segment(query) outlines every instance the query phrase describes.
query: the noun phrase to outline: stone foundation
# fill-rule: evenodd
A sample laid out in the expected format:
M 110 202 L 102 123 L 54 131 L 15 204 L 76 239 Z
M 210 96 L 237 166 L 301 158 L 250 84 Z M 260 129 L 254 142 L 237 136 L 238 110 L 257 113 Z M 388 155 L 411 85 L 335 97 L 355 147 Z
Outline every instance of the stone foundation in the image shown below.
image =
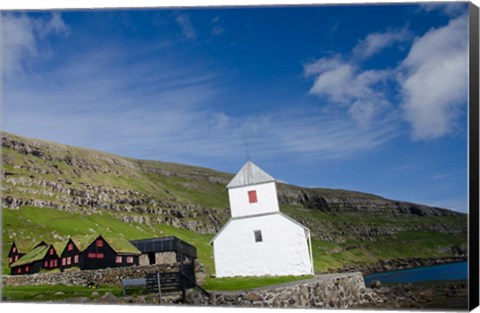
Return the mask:
M 273 286 L 269 288 L 260 288 L 247 291 L 229 292 L 212 292 L 210 299 L 196 290 L 189 290 L 186 296 L 185 303 L 195 305 L 222 306 L 263 307 L 306 308 L 347 308 L 374 301 L 378 298 L 375 292 L 365 286 L 362 273 L 344 273 L 340 274 L 327 274 L 318 276 L 312 279 L 280 285 Z

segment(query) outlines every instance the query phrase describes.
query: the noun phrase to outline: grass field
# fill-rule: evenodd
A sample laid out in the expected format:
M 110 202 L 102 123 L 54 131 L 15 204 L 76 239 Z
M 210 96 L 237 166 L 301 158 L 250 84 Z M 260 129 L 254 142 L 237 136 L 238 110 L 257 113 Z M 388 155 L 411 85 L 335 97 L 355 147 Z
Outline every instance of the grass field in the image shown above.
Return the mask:
M 214 273 L 213 252 L 209 242 L 213 236 L 198 234 L 189 230 L 164 224 L 149 225 L 137 223 L 124 223 L 107 211 L 100 211 L 95 214 L 83 215 L 45 208 L 23 207 L 18 210 L 2 209 L 3 226 L 2 231 L 2 265 L 3 273 L 9 273 L 6 257 L 12 241 L 21 238 L 25 241 L 36 242 L 40 240 L 51 242 L 70 236 L 92 234 L 103 234 L 111 238 L 122 237 L 130 240 L 166 236 L 175 236 L 195 246 L 200 260 L 208 273 Z M 460 246 L 467 240 L 461 236 L 456 236 L 430 231 L 402 231 L 390 236 L 384 236 L 371 240 L 360 241 L 356 240 L 348 240 L 344 243 L 338 244 L 312 237 L 312 244 L 315 272 L 319 273 L 353 264 L 367 264 L 376 262 L 382 259 L 387 259 L 409 257 L 435 257 L 450 256 L 446 248 L 453 246 Z M 325 220 L 331 217 L 321 211 L 317 219 Z M 339 216 L 339 220 L 352 221 L 346 216 Z M 364 223 L 374 223 L 365 219 Z M 431 219 L 430 223 L 435 222 L 435 217 Z M 442 222 L 440 216 L 437 222 Z
M 6 298 L 9 301 L 19 302 L 32 301 L 46 301 L 53 300 L 60 301 L 64 299 L 84 297 L 92 299 L 99 298 L 107 292 L 110 292 L 116 296 L 120 296 L 122 293 L 122 289 L 115 287 L 101 287 L 96 289 L 80 286 L 49 285 L 41 285 L 39 286 L 27 286 L 5 287 L 2 290 L 2 296 Z

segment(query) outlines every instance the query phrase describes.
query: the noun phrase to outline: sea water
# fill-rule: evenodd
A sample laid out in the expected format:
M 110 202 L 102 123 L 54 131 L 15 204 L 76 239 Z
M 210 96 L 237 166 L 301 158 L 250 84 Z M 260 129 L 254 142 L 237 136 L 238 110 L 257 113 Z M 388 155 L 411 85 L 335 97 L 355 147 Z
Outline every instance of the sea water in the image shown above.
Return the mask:
M 405 283 L 409 283 L 429 281 L 468 280 L 468 262 L 466 261 L 452 263 L 423 267 L 401 270 L 371 274 L 364 277 L 366 286 L 368 286 L 371 281 L 378 280 L 382 282 Z

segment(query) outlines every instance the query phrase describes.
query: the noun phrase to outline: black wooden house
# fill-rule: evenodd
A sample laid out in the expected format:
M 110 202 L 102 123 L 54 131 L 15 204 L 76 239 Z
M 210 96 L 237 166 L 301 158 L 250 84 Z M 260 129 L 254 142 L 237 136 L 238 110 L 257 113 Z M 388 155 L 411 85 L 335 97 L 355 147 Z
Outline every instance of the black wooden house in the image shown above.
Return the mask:
M 22 244 L 17 242 L 13 242 L 9 251 L 8 256 L 8 262 L 9 266 L 13 263 L 17 261 L 22 257 L 35 248 L 42 245 L 47 245 L 45 242 L 41 241 L 41 242 L 31 245 L 33 244 Z
M 126 240 L 114 238 L 110 238 L 106 240 L 101 236 L 97 236 L 93 240 L 80 242 L 77 244 L 79 251 L 79 267 L 82 269 L 95 269 L 111 267 L 117 267 L 138 265 L 140 252 Z
M 43 269 L 53 269 L 58 268 L 58 255 L 53 245 L 48 245 L 40 244 L 24 255 L 15 262 L 10 265 L 12 275 L 17 275 L 38 273 Z
M 100 235 L 87 236 L 71 238 L 63 242 L 55 243 L 48 245 L 43 242 L 37 245 L 27 253 L 23 254 L 19 253 L 17 245 L 13 243 L 8 257 L 13 261 L 9 263 L 12 275 L 30 274 L 37 273 L 42 270 L 49 270 L 58 269 L 62 271 L 69 268 L 86 269 L 98 269 L 110 267 L 121 267 L 138 265 L 141 252 L 125 239 L 113 238 L 106 239 Z

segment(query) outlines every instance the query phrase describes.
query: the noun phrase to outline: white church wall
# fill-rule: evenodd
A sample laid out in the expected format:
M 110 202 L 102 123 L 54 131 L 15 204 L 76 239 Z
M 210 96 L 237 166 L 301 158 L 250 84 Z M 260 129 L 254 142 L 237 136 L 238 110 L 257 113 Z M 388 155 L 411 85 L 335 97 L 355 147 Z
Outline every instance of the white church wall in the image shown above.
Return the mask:
M 310 259 L 309 248 L 305 233 L 305 229 L 280 214 L 273 214 L 257 217 L 231 220 L 213 242 L 216 277 L 279 275 L 298 275 L 313 274 Z M 261 230 L 262 242 L 256 242 L 254 234 L 256 230 Z
M 257 184 L 253 185 L 231 188 L 228 190 L 232 217 L 237 217 L 249 215 L 261 214 L 271 212 L 279 212 L 279 207 L 275 182 L 269 182 L 267 183 Z M 248 191 L 256 191 L 257 199 L 257 203 L 249 203 Z

